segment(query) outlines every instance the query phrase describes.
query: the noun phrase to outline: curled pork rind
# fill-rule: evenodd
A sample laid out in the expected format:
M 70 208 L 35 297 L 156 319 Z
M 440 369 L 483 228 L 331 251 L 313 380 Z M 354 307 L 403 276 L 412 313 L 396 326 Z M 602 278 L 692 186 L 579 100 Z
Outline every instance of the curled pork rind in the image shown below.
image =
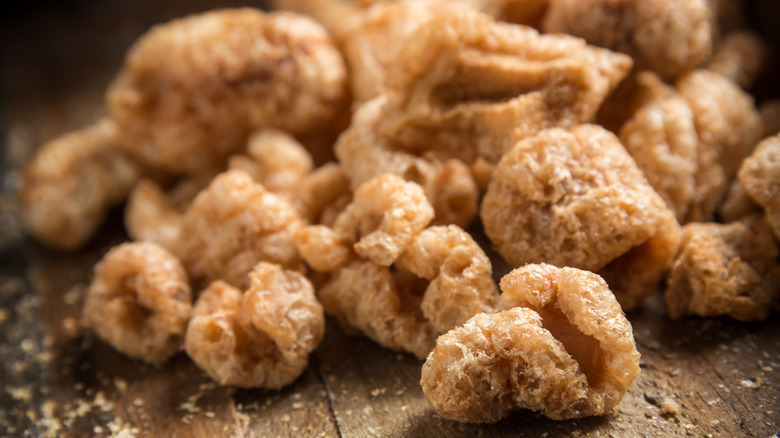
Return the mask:
M 186 211 L 182 219 L 181 238 L 175 249 L 196 284 L 207 284 L 219 278 L 236 287 L 247 287 L 247 275 L 256 264 L 262 261 L 278 264 L 286 269 L 303 270 L 303 264 L 294 246 L 293 235 L 304 223 L 293 207 L 285 200 L 267 191 L 262 185 L 255 183 L 247 173 L 241 170 L 230 170 L 217 176 L 206 189 L 199 194 Z
M 185 350 L 192 360 L 212 378 L 221 384 L 249 388 L 279 389 L 293 382 L 304 370 L 308 364 L 308 355 L 320 345 L 324 331 L 324 315 L 310 282 L 298 272 L 285 270 L 275 264 L 259 263 L 250 274 L 250 288 L 244 293 L 221 281 L 214 282 L 201 294 L 195 306 L 192 319 L 187 329 L 185 341 Z
M 603 279 L 592 273 L 572 268 L 561 269 L 548 265 L 528 265 L 513 271 L 501 280 L 501 303 L 510 309 L 491 314 L 478 314 L 463 325 L 441 336 L 423 366 L 421 382 L 423 391 L 437 412 L 446 418 L 466 422 L 493 423 L 505 417 L 515 408 L 531 409 L 551 418 L 560 420 L 609 413 L 621 400 L 627 389 L 639 374 L 639 354 L 636 349 L 631 326 Z
M 451 225 L 430 227 L 420 233 L 404 251 L 395 266 L 389 268 L 367 261 L 355 261 L 334 273 L 320 291 L 319 296 L 327 313 L 334 316 L 348 332 L 361 333 L 387 348 L 410 352 L 422 359 L 431 351 L 437 336 L 463 323 L 477 313 L 494 311 L 498 300 L 498 291 L 492 276 L 492 264 L 477 243 L 462 229 Z
M 544 18 L 543 27 L 547 32 L 560 32 L 582 37 L 590 43 L 631 55 L 638 69 L 652 70 L 664 79 L 669 80 L 693 69 L 708 59 L 712 53 L 712 16 L 706 0 L 673 1 L 667 0 L 551 0 L 549 8 Z
M 731 180 L 735 175 L 741 162 L 751 151 L 762 135 L 762 122 L 752 97 L 731 80 L 717 73 L 706 70 L 696 70 L 680 78 L 677 82 L 677 88 L 688 104 L 693 112 L 695 125 L 699 138 L 698 167 L 693 201 L 685 222 L 709 220 L 727 191 Z
M 151 363 L 162 363 L 178 352 L 181 347 L 187 325 L 192 309 L 190 288 L 185 270 L 177 258 L 159 245 L 149 242 L 124 243 L 110 250 L 96 266 L 93 279 L 86 293 L 83 310 L 83 322 L 94 330 L 98 337 L 125 355 Z
M 726 35 L 718 44 L 712 59 L 706 66 L 708 70 L 718 73 L 732 80 L 744 89 L 750 88 L 761 73 L 767 58 L 768 50 L 765 44 L 758 35 L 748 31 L 741 31 Z
M 128 54 L 123 68 L 108 90 L 107 97 L 109 112 L 118 125 L 130 151 L 149 163 L 175 173 L 193 173 L 223 165 L 227 156 L 242 149 L 251 130 L 262 127 L 273 127 L 303 136 L 327 131 L 346 108 L 346 72 L 342 58 L 325 30 L 313 20 L 291 13 L 268 13 L 245 8 L 212 11 L 175 20 L 152 29 L 135 44 Z
M 738 175 L 747 192 L 757 203 L 763 207 L 774 232 L 775 237 L 780 241 L 780 133 L 761 141 L 751 155 L 742 162 Z
M 295 234 L 295 242 L 299 252 L 309 265 L 318 271 L 327 272 L 340 268 L 350 261 L 356 255 L 386 267 L 393 263 L 418 232 L 425 228 L 433 218 L 434 212 L 421 187 L 392 174 L 386 174 L 365 182 L 355 192 L 352 201 L 336 219 L 332 229 L 324 225 L 307 226 Z
M 75 250 L 87 242 L 101 224 L 110 208 L 124 200 L 142 173 L 142 169 L 122 151 L 115 124 L 105 119 L 89 127 L 59 137 L 44 145 L 25 169 L 19 195 L 21 211 L 27 231 L 38 240 L 50 246 L 67 250 Z
M 532 28 L 497 22 L 487 15 L 466 9 L 452 8 L 445 13 L 439 13 L 410 35 L 389 78 L 391 93 L 378 125 L 379 134 L 392 140 L 395 146 L 419 154 L 425 151 L 440 157 L 455 158 L 471 164 L 478 156 L 495 164 L 518 140 L 553 126 L 569 126 L 592 120 L 606 96 L 631 69 L 631 60 L 627 56 L 587 45 L 583 40 L 563 35 L 541 35 Z
M 691 223 L 683 227 L 681 247 L 670 272 L 665 298 L 670 318 L 679 318 L 685 315 L 714 316 L 727 315 L 739 321 L 762 320 L 769 315 L 774 301 L 780 290 L 780 267 L 777 263 L 778 250 L 767 228 L 762 227 L 761 222 L 754 219 L 753 223 L 735 222 L 728 224 L 704 223 Z
M 499 162 L 484 198 L 480 212 L 487 235 L 509 264 L 516 267 L 531 263 L 548 263 L 599 272 L 607 281 L 624 309 L 633 307 L 654 290 L 675 254 L 679 240 L 679 225 L 661 198 L 649 185 L 634 161 L 613 134 L 596 125 L 582 125 L 568 130 L 553 128 L 520 142 Z

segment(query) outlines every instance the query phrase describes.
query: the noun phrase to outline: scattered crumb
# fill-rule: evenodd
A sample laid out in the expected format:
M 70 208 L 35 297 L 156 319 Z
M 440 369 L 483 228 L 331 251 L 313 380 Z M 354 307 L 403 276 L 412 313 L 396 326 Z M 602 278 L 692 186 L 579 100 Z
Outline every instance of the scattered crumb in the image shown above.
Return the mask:
M 740 382 L 743 387 L 755 389 L 761 388 L 763 384 L 763 380 L 761 378 L 758 378 L 754 379 L 747 379 L 743 380 Z
M 675 416 L 679 414 L 681 410 L 680 406 L 674 399 L 670 397 L 666 397 L 661 403 L 661 411 L 663 415 L 670 415 Z
M 380 395 L 384 395 L 386 391 L 386 388 L 375 388 L 377 389 L 373 389 L 370 393 L 372 397 L 377 397 Z
M 23 402 L 30 402 L 32 399 L 32 393 L 29 388 L 18 388 L 10 387 L 6 388 L 6 392 L 16 401 Z
M 119 392 L 123 392 L 127 390 L 128 386 L 128 384 L 126 380 L 119 378 L 114 378 L 113 382 L 115 387 L 116 387 Z
M 301 402 L 295 402 L 292 404 L 292 408 L 295 409 L 302 409 L 304 406 L 305 405 Z
M 210 411 L 205 413 L 204 415 L 208 418 L 213 418 L 215 417 L 215 413 Z
M 135 398 L 137 399 L 134 399 L 133 404 L 134 406 L 141 407 L 145 405 L 145 401 L 139 398 Z

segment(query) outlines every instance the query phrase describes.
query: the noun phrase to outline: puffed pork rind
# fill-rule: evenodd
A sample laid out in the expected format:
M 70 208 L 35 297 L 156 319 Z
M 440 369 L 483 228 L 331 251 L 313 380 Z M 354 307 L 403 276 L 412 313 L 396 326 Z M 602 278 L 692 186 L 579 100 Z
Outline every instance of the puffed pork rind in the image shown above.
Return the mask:
M 712 58 L 705 68 L 709 70 L 720 74 L 732 80 L 744 89 L 749 89 L 755 82 L 762 72 L 768 59 L 768 48 L 762 39 L 755 33 L 748 31 L 739 31 L 725 35 L 718 43 Z
M 639 354 L 636 349 L 631 326 L 603 279 L 593 273 L 572 268 L 558 268 L 548 265 L 528 265 L 513 271 L 501 280 L 501 301 L 506 310 L 491 314 L 478 314 L 463 325 L 438 338 L 436 345 L 423 366 L 421 381 L 423 391 L 435 410 L 444 417 L 463 422 L 494 423 L 507 416 L 515 408 L 531 409 L 551 418 L 561 420 L 609 413 L 619 402 L 639 373 Z
M 547 32 L 561 32 L 584 38 L 591 44 L 625 53 L 632 57 L 638 69 L 653 71 L 666 80 L 671 80 L 693 69 L 710 58 L 713 48 L 713 18 L 706 0 L 673 1 L 665 0 L 552 0 L 543 21 L 543 29 Z
M 774 302 L 780 291 L 780 266 L 777 262 L 778 250 L 767 226 L 763 225 L 760 220 L 747 220 L 728 224 L 708 223 L 691 223 L 683 227 L 680 250 L 669 273 L 668 286 L 664 294 L 669 316 L 674 319 L 687 315 L 710 316 L 726 315 L 740 321 L 762 320 L 768 317 Z
M 140 166 L 123 152 L 115 124 L 106 118 L 91 126 L 56 138 L 44 145 L 25 169 L 19 194 L 20 209 L 27 232 L 46 245 L 65 250 L 74 250 L 84 245 L 94 234 L 105 218 L 110 208 L 124 200 L 142 173 Z
M 266 190 L 262 185 L 255 183 L 247 173 L 241 170 L 231 170 L 218 175 L 195 199 L 187 209 L 182 219 L 181 238 L 175 248 L 194 283 L 206 285 L 218 279 L 240 288 L 248 288 L 248 274 L 256 264 L 262 261 L 281 265 L 284 269 L 303 270 L 303 264 L 294 245 L 293 237 L 296 231 L 305 224 L 290 203 Z
M 86 292 L 82 316 L 83 322 L 95 332 L 97 336 L 118 351 L 130 357 L 152 363 L 163 363 L 180 350 L 192 309 L 190 288 L 186 272 L 177 258 L 167 250 L 152 242 L 134 242 L 120 245 L 111 249 L 95 267 L 93 280 Z
M 292 13 L 278 12 L 270 13 L 244 8 L 218 10 L 181 18 L 155 27 L 137 41 L 128 54 L 123 67 L 107 92 L 108 108 L 131 152 L 150 164 L 174 173 L 194 173 L 224 165 L 227 155 L 240 151 L 252 129 L 272 126 L 304 137 L 329 130 L 346 109 L 347 101 L 346 69 L 342 58 L 325 29 L 311 19 Z
M 597 272 L 604 277 L 624 309 L 635 307 L 645 297 L 654 291 L 673 258 L 679 241 L 679 224 L 660 196 L 649 185 L 634 161 L 613 134 L 596 125 L 582 125 L 568 130 L 554 128 L 519 142 L 499 163 L 483 200 L 480 212 L 487 235 L 498 251 L 511 266 L 519 267 L 529 263 L 549 263 L 558 266 L 569 266 Z
M 775 238 L 780 242 L 780 133 L 761 141 L 752 154 L 743 161 L 739 170 L 738 177 L 747 192 L 757 203 L 763 207 L 773 230 Z
M 168 249 L 174 250 L 181 239 L 182 221 L 183 213 L 174 207 L 166 194 L 159 185 L 150 180 L 144 179 L 136 184 L 129 196 L 125 208 L 124 222 L 126 230 L 132 240 L 155 242 Z
M 250 273 L 250 287 L 245 293 L 221 281 L 214 281 L 199 297 L 186 333 L 185 350 L 193 361 L 212 378 L 221 384 L 246 388 L 280 389 L 292 383 L 307 367 L 309 354 L 318 347 L 324 334 L 324 316 L 322 307 L 317 300 L 311 283 L 300 273 L 283 269 L 277 265 L 261 262 Z

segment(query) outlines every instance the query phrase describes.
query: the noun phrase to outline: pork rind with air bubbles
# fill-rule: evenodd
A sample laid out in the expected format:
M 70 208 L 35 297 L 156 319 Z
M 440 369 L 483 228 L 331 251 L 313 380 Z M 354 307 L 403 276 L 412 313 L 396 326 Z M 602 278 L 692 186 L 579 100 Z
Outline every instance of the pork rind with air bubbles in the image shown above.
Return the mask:
M 122 69 L 107 92 L 108 108 L 131 152 L 150 164 L 174 173 L 194 173 L 223 166 L 228 155 L 240 151 L 251 131 L 261 127 L 274 127 L 305 137 L 328 133 L 347 107 L 346 72 L 343 59 L 325 30 L 311 19 L 292 13 L 270 13 L 244 8 L 212 11 L 175 20 L 152 29 L 135 44 L 128 54 Z
M 544 131 L 534 137 L 521 141 L 499 162 L 483 201 L 480 212 L 487 235 L 507 262 L 516 267 L 531 263 L 549 263 L 558 266 L 569 266 L 597 272 L 605 278 L 624 309 L 635 307 L 645 297 L 653 292 L 675 254 L 679 240 L 679 226 L 672 212 L 648 183 L 634 161 L 613 134 L 596 125 L 582 125 L 568 130 L 557 128 Z
M 193 315 L 186 332 L 185 349 L 194 362 L 212 378 L 221 384 L 247 388 L 279 389 L 292 383 L 304 370 L 308 364 L 308 355 L 320 345 L 324 331 L 324 316 L 322 307 L 315 297 L 311 283 L 300 273 L 283 269 L 277 265 L 260 262 L 251 272 L 249 290 L 243 292 L 221 281 L 216 281 L 202 292 L 194 308 Z
M 477 313 L 494 311 L 498 300 L 498 291 L 492 276 L 492 264 L 477 243 L 462 229 L 452 225 L 430 227 L 419 233 L 407 247 L 394 266 L 386 267 L 367 261 L 357 260 L 335 272 L 319 292 L 319 297 L 327 313 L 334 316 L 346 331 L 367 336 L 386 348 L 410 352 L 423 359 L 433 347 L 436 337 L 461 324 Z
M 739 321 L 762 320 L 769 315 L 774 301 L 780 291 L 780 267 L 777 263 L 778 249 L 767 227 L 759 220 L 754 219 L 747 222 L 735 222 L 728 224 L 706 223 L 692 223 L 683 227 L 680 251 L 675 260 L 669 275 L 668 285 L 665 296 L 669 316 L 676 319 L 686 315 L 711 316 L 727 315 Z
M 561 269 L 548 265 L 528 265 L 513 271 L 501 280 L 502 304 L 509 309 L 491 314 L 479 314 L 461 326 L 440 337 L 423 367 L 421 382 L 423 391 L 435 410 L 444 417 L 463 422 L 494 423 L 505 417 L 514 409 L 521 408 L 533 410 L 554 419 L 568 419 L 608 413 L 619 403 L 627 389 L 639 374 L 639 354 L 636 349 L 631 326 L 603 279 L 593 273 L 572 268 Z
M 751 154 L 742 163 L 738 175 L 739 180 L 744 186 L 745 190 L 757 203 L 763 207 L 774 232 L 775 237 L 780 241 L 780 133 L 762 141 Z
M 284 269 L 303 270 L 303 264 L 294 246 L 293 235 L 304 223 L 290 203 L 266 190 L 262 185 L 255 183 L 247 173 L 241 170 L 231 170 L 218 175 L 205 190 L 198 195 L 186 211 L 182 219 L 181 238 L 176 247 L 176 251 L 196 284 L 208 284 L 212 281 L 219 279 L 237 287 L 247 287 L 247 275 L 256 264 L 262 261 L 281 265 Z
M 111 249 L 96 266 L 93 279 L 86 293 L 83 310 L 83 321 L 104 341 L 120 352 L 130 357 L 152 363 L 162 363 L 178 352 L 181 347 L 187 325 L 192 309 L 190 288 L 186 272 L 177 258 L 159 245 L 149 242 L 123 244 Z
M 124 200 L 142 173 L 142 168 L 122 151 L 115 124 L 109 120 L 104 119 L 89 127 L 59 137 L 44 145 L 25 169 L 19 196 L 21 211 L 27 231 L 38 240 L 50 246 L 67 250 L 74 250 L 84 245 L 102 223 L 110 208 Z
M 671 0 L 552 0 L 543 21 L 543 27 L 546 32 L 560 32 L 582 37 L 590 43 L 628 54 L 633 58 L 638 69 L 653 71 L 666 80 L 670 80 L 697 67 L 711 56 L 713 48 L 712 16 L 706 0 L 675 1 Z

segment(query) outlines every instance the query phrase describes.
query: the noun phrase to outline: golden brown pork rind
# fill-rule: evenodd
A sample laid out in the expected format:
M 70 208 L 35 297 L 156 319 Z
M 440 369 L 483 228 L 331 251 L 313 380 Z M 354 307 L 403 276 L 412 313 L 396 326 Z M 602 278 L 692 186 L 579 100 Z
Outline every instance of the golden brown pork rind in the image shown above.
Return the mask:
M 174 207 L 166 194 L 157 184 L 150 180 L 144 179 L 136 184 L 128 199 L 125 209 L 124 223 L 127 232 L 132 240 L 154 242 L 170 250 L 175 249 L 181 238 L 182 220 L 183 212 Z
M 517 143 L 514 149 L 503 158 L 496 169 L 483 201 L 480 212 L 487 235 L 509 264 L 516 267 L 541 262 L 595 271 L 604 276 L 624 309 L 633 307 L 654 290 L 675 254 L 679 238 L 679 225 L 661 198 L 649 185 L 634 161 L 613 134 L 596 125 L 582 125 L 568 130 L 554 128 Z
M 346 71 L 341 56 L 325 30 L 313 20 L 291 13 L 270 13 L 244 8 L 218 10 L 186 17 L 155 27 L 137 41 L 128 54 L 122 69 L 107 92 L 108 108 L 131 152 L 151 164 L 175 173 L 194 173 L 223 165 L 227 156 L 240 150 L 252 130 L 262 127 L 273 127 L 303 136 L 328 131 L 347 108 Z
M 761 141 L 752 154 L 743 161 L 739 170 L 738 177 L 747 192 L 757 203 L 763 207 L 774 232 L 775 237 L 780 241 L 780 133 Z
M 728 223 L 744 219 L 750 216 L 762 214 L 763 210 L 748 193 L 742 183 L 739 179 L 734 179 L 731 183 L 725 198 L 718 208 L 718 220 L 723 223 Z
M 671 1 L 667 0 L 551 0 L 549 8 L 544 18 L 543 27 L 546 32 L 561 32 L 581 37 L 595 45 L 612 49 L 630 55 L 639 69 L 653 71 L 666 80 L 671 80 L 707 61 L 712 54 L 712 16 L 706 0 Z
M 316 298 L 311 283 L 300 273 L 283 269 L 276 264 L 260 263 L 250 272 L 250 288 L 244 293 L 221 281 L 214 282 L 201 294 L 194 308 L 193 315 L 186 332 L 185 349 L 194 362 L 212 378 L 221 384 L 249 388 L 281 389 L 296 380 L 307 366 L 309 354 L 319 346 L 324 332 L 324 316 L 322 308 Z
M 206 189 L 201 192 L 187 209 L 182 219 L 181 238 L 176 247 L 176 251 L 196 284 L 206 284 L 219 279 L 237 287 L 247 287 L 247 275 L 256 264 L 262 261 L 281 265 L 284 269 L 303 270 L 303 264 L 294 246 L 293 235 L 304 223 L 290 203 L 266 190 L 262 185 L 255 183 L 247 173 L 241 170 L 230 170 L 217 176 Z
M 754 104 L 753 98 L 745 92 L 733 81 L 717 73 L 706 70 L 696 70 L 679 78 L 676 84 L 678 90 L 693 111 L 694 121 L 699 138 L 698 165 L 693 203 L 686 218 L 685 222 L 710 220 L 717 206 L 725 195 L 731 180 L 735 175 L 741 162 L 752 150 L 761 137 L 763 131 L 761 118 Z
M 631 326 L 603 279 L 592 273 L 572 268 L 558 268 L 548 265 L 528 265 L 513 271 L 501 280 L 501 302 L 508 310 L 490 314 L 479 314 L 461 326 L 440 337 L 423 366 L 421 382 L 423 391 L 437 412 L 447 418 L 465 422 L 493 423 L 503 418 L 516 408 L 532 409 L 554 419 L 567 419 L 608 413 L 616 406 L 639 373 L 639 354 L 636 349 Z
M 93 329 L 98 337 L 126 356 L 152 363 L 162 363 L 178 352 L 181 347 L 188 321 L 192 310 L 191 293 L 186 272 L 177 258 L 159 245 L 149 242 L 124 243 L 111 249 L 95 267 L 93 279 L 86 293 L 82 317 L 85 325 Z
M 730 79 L 745 89 L 749 89 L 760 75 L 766 63 L 768 55 L 768 48 L 762 39 L 755 33 L 748 31 L 738 31 L 726 35 L 718 44 L 711 60 L 707 65 L 706 69 L 720 74 Z
M 25 169 L 19 194 L 20 209 L 27 232 L 46 245 L 65 250 L 75 250 L 86 243 L 102 223 L 110 208 L 124 200 L 142 173 L 140 166 L 123 152 L 115 124 L 109 120 L 104 119 L 91 126 L 56 138 L 44 145 Z
M 681 247 L 670 272 L 665 298 L 669 316 L 676 319 L 686 315 L 711 316 L 727 315 L 737 320 L 744 321 L 765 319 L 769 315 L 774 301 L 780 290 L 780 267 L 777 263 L 778 249 L 767 227 L 762 227 L 759 220 L 752 223 L 736 222 L 728 224 L 706 223 L 691 223 L 683 227 Z

